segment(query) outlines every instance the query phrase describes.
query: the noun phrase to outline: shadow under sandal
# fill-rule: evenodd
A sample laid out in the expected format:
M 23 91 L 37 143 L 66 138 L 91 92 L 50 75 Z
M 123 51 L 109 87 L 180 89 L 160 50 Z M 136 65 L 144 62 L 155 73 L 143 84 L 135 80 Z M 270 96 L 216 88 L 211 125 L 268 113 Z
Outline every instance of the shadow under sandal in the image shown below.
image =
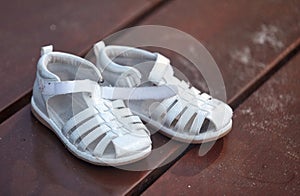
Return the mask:
M 41 57 L 37 65 L 37 72 L 33 90 L 33 95 L 31 100 L 32 112 L 41 122 L 53 131 L 73 154 L 79 158 L 96 165 L 118 166 L 134 162 L 146 157 L 151 151 L 151 144 L 150 135 L 147 129 L 142 123 L 139 117 L 133 115 L 120 99 L 114 101 L 103 99 L 101 95 L 101 87 L 98 82 L 103 80 L 100 73 L 94 65 L 88 61 L 77 56 L 65 53 L 52 51 L 52 46 L 47 46 L 42 48 Z
M 98 42 L 85 58 L 95 63 L 102 74 L 107 86 L 112 86 L 116 88 L 115 94 L 123 94 L 118 92 L 121 87 L 131 89 L 135 89 L 145 96 L 139 100 L 124 94 L 123 99 L 128 101 L 128 105 L 131 110 L 149 125 L 153 129 L 160 130 L 161 133 L 176 140 L 189 143 L 200 143 L 212 141 L 222 137 L 231 131 L 232 123 L 232 110 L 228 105 L 221 101 L 213 98 L 209 95 L 200 91 L 186 82 L 174 76 L 174 72 L 169 59 L 157 53 L 149 52 L 145 50 L 130 47 L 110 45 L 105 47 L 104 42 Z M 162 87 L 166 87 L 172 90 L 175 95 L 166 95 L 167 90 L 160 91 Z M 146 87 L 152 87 L 151 91 L 146 92 Z M 165 94 L 160 96 L 161 92 Z

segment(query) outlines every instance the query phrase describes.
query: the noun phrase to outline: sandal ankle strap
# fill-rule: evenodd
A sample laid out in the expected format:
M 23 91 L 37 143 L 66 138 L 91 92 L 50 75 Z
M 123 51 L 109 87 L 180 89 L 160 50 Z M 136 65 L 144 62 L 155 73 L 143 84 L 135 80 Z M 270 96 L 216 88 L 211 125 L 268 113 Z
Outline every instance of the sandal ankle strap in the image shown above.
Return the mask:
M 98 83 L 87 79 L 87 80 L 64 81 L 50 81 L 40 80 L 39 83 L 40 89 L 42 94 L 51 97 L 58 95 L 73 93 L 83 92 L 87 92 L 92 94 L 93 95 L 99 96 L 100 92 L 100 88 Z
M 106 99 L 110 99 L 135 100 L 148 100 L 150 99 L 155 100 L 159 100 L 169 98 L 175 96 L 178 92 L 177 87 L 173 85 L 161 85 L 163 86 L 142 87 L 135 87 L 131 88 L 121 87 L 100 87 L 102 92 L 101 93 L 101 97 Z

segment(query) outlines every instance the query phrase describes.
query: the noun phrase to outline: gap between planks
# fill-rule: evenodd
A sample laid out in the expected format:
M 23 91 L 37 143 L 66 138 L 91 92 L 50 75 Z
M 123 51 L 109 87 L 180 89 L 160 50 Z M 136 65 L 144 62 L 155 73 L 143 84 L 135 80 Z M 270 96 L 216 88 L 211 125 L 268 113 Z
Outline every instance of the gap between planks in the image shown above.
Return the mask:
M 228 101 L 231 107 L 235 109 L 242 103 L 253 93 L 261 86 L 273 75 L 291 59 L 299 52 L 300 48 L 300 37 L 299 37 L 282 52 L 272 61 L 255 77 L 240 90 Z

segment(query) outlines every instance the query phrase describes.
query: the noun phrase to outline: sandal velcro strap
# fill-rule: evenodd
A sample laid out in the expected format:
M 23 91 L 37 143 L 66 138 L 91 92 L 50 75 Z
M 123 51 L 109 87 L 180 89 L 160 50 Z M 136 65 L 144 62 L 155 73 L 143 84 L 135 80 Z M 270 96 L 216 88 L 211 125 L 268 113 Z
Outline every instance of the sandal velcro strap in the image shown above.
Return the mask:
M 148 87 L 135 87 L 131 88 L 121 87 L 100 87 L 98 83 L 90 80 L 63 81 L 47 81 L 41 80 L 39 83 L 41 91 L 43 95 L 52 96 L 65 94 L 82 92 L 86 92 L 97 95 L 97 97 L 101 97 L 105 99 L 141 100 L 154 99 L 154 100 L 165 99 L 174 96 L 178 93 L 177 87 L 173 85 L 167 85 Z
M 169 98 L 176 95 L 178 92 L 177 87 L 173 85 L 160 85 L 162 86 L 141 87 L 126 88 L 124 87 L 101 87 L 102 94 L 102 98 L 109 99 L 113 99 L 132 100 L 148 100 L 150 99 L 155 100 L 159 100 Z
M 39 85 L 43 95 L 52 96 L 65 94 L 83 92 L 88 92 L 92 94 L 98 94 L 98 96 L 100 92 L 100 88 L 98 83 L 90 80 L 85 80 L 65 81 L 47 81 L 41 80 Z

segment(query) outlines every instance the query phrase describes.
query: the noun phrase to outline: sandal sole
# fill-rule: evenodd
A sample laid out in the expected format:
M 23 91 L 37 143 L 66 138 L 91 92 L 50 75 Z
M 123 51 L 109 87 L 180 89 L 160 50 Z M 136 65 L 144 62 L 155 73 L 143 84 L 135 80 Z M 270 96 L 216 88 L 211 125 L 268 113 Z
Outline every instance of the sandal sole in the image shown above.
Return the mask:
M 231 131 L 232 127 L 232 120 L 230 120 L 230 122 L 221 129 L 212 132 L 212 133 L 208 132 L 202 133 L 204 135 L 205 139 L 194 139 L 198 136 L 192 136 L 192 135 L 188 138 L 178 137 L 179 133 L 165 127 L 159 123 L 155 123 L 154 121 L 147 117 L 143 115 L 136 112 L 132 111 L 135 115 L 137 115 L 144 121 L 148 123 L 147 127 L 151 130 L 155 130 L 153 129 L 159 130 L 158 132 L 170 138 L 170 139 L 174 139 L 174 140 L 186 143 L 198 144 L 205 143 L 218 140 L 226 135 Z M 206 134 L 212 134 L 214 135 L 210 136 Z

